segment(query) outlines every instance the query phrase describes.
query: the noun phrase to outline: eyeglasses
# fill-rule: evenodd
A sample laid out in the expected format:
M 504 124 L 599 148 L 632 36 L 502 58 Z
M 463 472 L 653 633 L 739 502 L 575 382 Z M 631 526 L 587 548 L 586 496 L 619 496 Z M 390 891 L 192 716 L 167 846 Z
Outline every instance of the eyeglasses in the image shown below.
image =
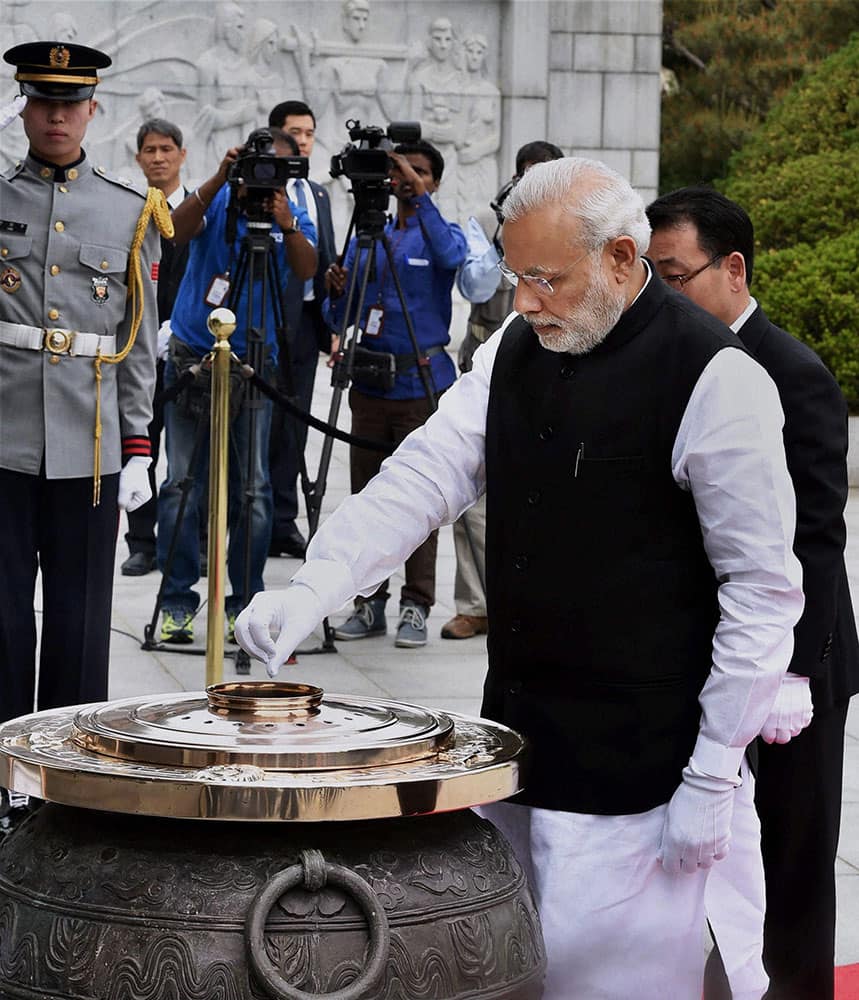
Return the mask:
M 546 296 L 552 296 L 555 292 L 554 284 L 585 258 L 594 252 L 595 248 L 587 251 L 561 271 L 548 278 L 532 274 L 520 274 L 514 271 L 502 260 L 496 265 L 507 280 L 515 287 L 522 280 L 539 295 Z
M 719 261 L 724 255 L 720 253 L 715 255 L 703 265 L 690 273 L 662 275 L 663 280 L 671 286 L 676 287 L 682 290 L 689 282 Z

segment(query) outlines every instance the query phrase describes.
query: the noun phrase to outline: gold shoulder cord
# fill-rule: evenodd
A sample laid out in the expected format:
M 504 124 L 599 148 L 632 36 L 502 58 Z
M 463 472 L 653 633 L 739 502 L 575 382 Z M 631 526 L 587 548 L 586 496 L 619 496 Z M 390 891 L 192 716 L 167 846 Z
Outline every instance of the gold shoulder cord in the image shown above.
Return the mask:
M 94 362 L 96 386 L 96 405 L 94 439 L 94 479 L 93 506 L 100 504 L 101 475 L 101 440 L 102 436 L 101 413 L 101 364 L 117 364 L 123 361 L 133 348 L 143 315 L 143 278 L 140 265 L 140 251 L 151 217 L 158 230 L 165 238 L 171 239 L 175 233 L 169 208 L 163 193 L 160 189 L 149 187 L 147 193 L 145 205 L 137 222 L 129 253 L 128 284 L 128 297 L 131 301 L 132 319 L 128 339 L 123 349 L 114 355 L 103 355 L 98 351 Z

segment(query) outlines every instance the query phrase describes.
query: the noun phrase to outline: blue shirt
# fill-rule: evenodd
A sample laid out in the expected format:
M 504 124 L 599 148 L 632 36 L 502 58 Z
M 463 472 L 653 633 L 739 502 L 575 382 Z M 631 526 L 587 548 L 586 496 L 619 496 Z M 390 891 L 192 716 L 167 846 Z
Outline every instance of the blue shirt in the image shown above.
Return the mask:
M 406 219 L 404 230 L 389 222 L 385 229 L 408 311 L 419 346 L 423 350 L 448 344 L 451 315 L 451 293 L 457 269 L 465 259 L 467 246 L 465 236 L 459 226 L 444 219 L 427 193 L 415 199 L 416 214 Z M 365 325 L 369 309 L 379 303 L 384 309 L 379 335 L 363 334 L 360 343 L 364 348 L 397 354 L 413 354 L 413 347 L 382 243 L 377 243 L 375 280 L 368 282 L 361 325 Z M 387 393 L 356 383 L 356 387 L 367 395 L 392 399 L 414 399 L 426 394 L 416 364 L 407 370 L 398 372 L 393 390 Z M 430 363 L 435 389 L 440 392 L 452 384 L 456 376 L 455 367 L 450 357 L 443 351 L 431 357 Z M 345 292 L 338 299 L 325 299 L 323 314 L 330 327 L 338 333 L 342 327 L 347 298 Z M 343 267 L 351 274 L 357 266 L 360 281 L 369 251 L 362 250 L 356 263 L 357 241 L 352 238 Z M 360 286 L 356 286 L 353 299 L 353 311 L 357 304 Z
M 230 193 L 230 186 L 226 183 L 211 201 L 204 216 L 205 227 L 191 242 L 188 263 L 171 313 L 171 328 L 174 335 L 202 356 L 211 351 L 214 342 L 206 324 L 208 316 L 214 307 L 204 302 L 213 278 L 235 268 L 238 262 L 242 239 L 247 231 L 247 220 L 243 213 L 238 215 L 236 241 L 232 248 L 226 243 L 226 224 Z M 237 327 L 230 340 L 232 351 L 243 359 L 247 348 L 247 282 L 243 280 L 238 302 L 232 306 L 236 315 Z M 275 262 L 284 292 L 291 271 L 287 261 L 284 235 L 277 223 L 272 222 L 271 235 L 275 243 Z M 277 355 L 277 341 L 271 288 L 266 293 L 266 312 L 265 323 L 266 343 L 273 361 Z M 290 206 L 302 233 L 310 242 L 316 245 L 316 230 L 306 210 L 290 202 Z M 262 281 L 261 277 L 255 283 L 254 293 L 255 313 L 252 321 L 255 325 L 261 322 Z M 229 278 L 236 280 L 235 272 Z

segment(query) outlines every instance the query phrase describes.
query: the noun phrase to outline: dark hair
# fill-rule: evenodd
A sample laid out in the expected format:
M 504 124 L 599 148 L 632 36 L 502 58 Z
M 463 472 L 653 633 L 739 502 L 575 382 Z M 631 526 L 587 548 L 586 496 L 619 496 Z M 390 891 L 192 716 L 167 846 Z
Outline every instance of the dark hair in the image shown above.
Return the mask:
M 137 133 L 136 141 L 137 145 L 137 151 L 140 152 L 143 146 L 146 136 L 151 133 L 167 136 L 174 141 L 178 149 L 183 149 L 183 136 L 181 131 L 177 125 L 164 119 L 154 118 L 146 121 L 141 125 Z
M 289 133 L 280 128 L 270 127 L 269 130 L 271 134 L 273 142 L 282 142 L 290 147 L 292 155 L 296 156 L 300 155 L 299 147 L 297 142 L 293 136 Z
M 679 227 L 686 223 L 692 223 L 697 230 L 699 247 L 708 257 L 725 256 L 733 252 L 740 252 L 745 260 L 747 286 L 751 287 L 754 258 L 754 229 L 750 218 L 743 208 L 714 189 L 702 185 L 677 189 L 658 198 L 647 207 L 646 213 L 653 231 Z
M 406 155 L 411 154 L 420 154 L 425 156 L 430 162 L 433 179 L 438 183 L 441 179 L 444 169 L 444 158 L 437 148 L 425 140 L 416 140 L 412 142 L 401 143 L 395 146 L 394 152 Z
M 559 147 L 547 141 L 537 140 L 523 145 L 516 154 L 515 167 L 516 176 L 521 176 L 527 163 L 538 163 L 564 158 L 564 153 Z
M 268 125 L 282 129 L 288 116 L 310 116 L 313 121 L 314 129 L 316 126 L 316 121 L 314 113 L 306 103 L 298 100 L 290 100 L 277 104 L 270 112 L 268 118 Z

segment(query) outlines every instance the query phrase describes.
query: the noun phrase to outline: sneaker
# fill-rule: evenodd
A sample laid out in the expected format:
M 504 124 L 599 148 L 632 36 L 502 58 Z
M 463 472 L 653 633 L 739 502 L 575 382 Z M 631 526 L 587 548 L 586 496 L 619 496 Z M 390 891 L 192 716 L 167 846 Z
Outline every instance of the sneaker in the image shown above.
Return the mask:
M 441 630 L 441 637 L 447 639 L 465 639 L 480 635 L 486 634 L 488 630 L 487 616 L 474 616 L 462 614 L 458 614 L 444 624 Z
M 235 635 L 235 626 L 237 615 L 235 612 L 227 612 L 226 617 L 227 625 L 226 642 L 230 644 L 237 645 L 237 641 Z
M 426 621 L 429 608 L 407 601 L 400 605 L 400 616 L 395 643 L 396 647 L 410 648 L 424 646 L 427 642 L 427 628 Z
M 160 641 L 164 643 L 177 644 L 188 644 L 193 642 L 193 613 L 181 610 L 163 612 L 162 625 L 160 635 Z
M 387 599 L 377 598 L 363 602 L 357 606 L 348 620 L 334 630 L 334 634 L 337 639 L 346 640 L 360 639 L 374 635 L 386 634 L 387 626 L 384 612 Z

